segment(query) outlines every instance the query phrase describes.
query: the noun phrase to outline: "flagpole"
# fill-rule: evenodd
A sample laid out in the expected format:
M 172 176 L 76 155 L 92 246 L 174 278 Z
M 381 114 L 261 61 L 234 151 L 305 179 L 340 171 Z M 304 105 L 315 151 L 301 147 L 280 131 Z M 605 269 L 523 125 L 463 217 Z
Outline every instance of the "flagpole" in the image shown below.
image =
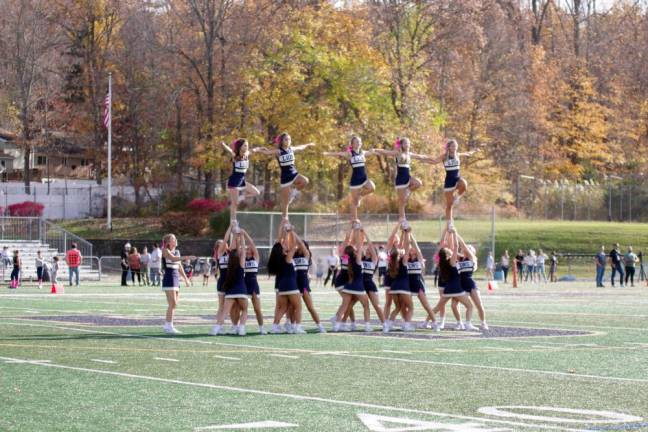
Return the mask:
M 109 122 L 108 127 L 107 173 L 108 177 L 107 192 L 107 228 L 112 232 L 112 74 L 109 72 L 108 81 L 108 94 L 109 98 L 108 115 Z

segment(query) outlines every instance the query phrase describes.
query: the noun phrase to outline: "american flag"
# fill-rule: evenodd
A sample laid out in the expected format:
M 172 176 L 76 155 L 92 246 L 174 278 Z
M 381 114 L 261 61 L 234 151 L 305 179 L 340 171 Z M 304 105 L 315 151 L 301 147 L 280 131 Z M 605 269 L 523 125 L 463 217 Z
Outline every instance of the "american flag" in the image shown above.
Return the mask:
M 108 128 L 111 122 L 111 112 L 110 114 L 111 98 L 110 93 L 109 93 L 105 96 L 104 101 L 104 114 L 103 123 L 106 128 Z

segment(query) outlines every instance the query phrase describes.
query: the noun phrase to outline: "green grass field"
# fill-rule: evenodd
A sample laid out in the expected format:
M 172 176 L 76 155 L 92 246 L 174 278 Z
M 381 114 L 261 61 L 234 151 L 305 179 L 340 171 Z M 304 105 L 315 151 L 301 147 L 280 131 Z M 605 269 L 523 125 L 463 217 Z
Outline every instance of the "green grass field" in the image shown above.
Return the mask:
M 483 293 L 492 331 L 486 334 L 445 330 L 438 334 L 424 329 L 411 334 L 317 333 L 306 312 L 308 335 L 259 335 L 253 318 L 248 321 L 248 336 L 207 337 L 216 305 L 214 289 L 198 287 L 183 289 L 176 325 L 184 334 L 174 337 L 165 337 L 158 322 L 165 309 L 164 295 L 155 288 L 139 287 L 122 288 L 104 281 L 54 296 L 30 287 L 0 293 L 0 431 L 183 431 L 238 430 L 231 425 L 263 422 L 264 430 L 311 431 L 543 431 L 625 430 L 648 431 L 648 288 L 596 289 L 589 284 L 534 285 L 518 289 L 502 287 L 492 294 Z M 314 299 L 323 319 L 329 319 L 338 305 L 338 295 L 329 288 L 316 288 Z M 266 281 L 262 287 L 265 316 L 271 316 L 275 299 Z M 429 293 L 430 301 L 436 301 L 437 293 Z M 417 304 L 415 316 L 423 317 Z

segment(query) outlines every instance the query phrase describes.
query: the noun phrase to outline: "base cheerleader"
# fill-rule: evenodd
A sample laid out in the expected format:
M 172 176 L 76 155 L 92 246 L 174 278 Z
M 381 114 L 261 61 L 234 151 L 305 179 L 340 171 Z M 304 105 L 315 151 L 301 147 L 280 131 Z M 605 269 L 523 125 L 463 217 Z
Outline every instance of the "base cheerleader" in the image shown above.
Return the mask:
M 227 185 L 230 198 L 230 221 L 236 221 L 238 204 L 242 200 L 255 197 L 259 195 L 259 190 L 252 184 L 246 182 L 245 176 L 249 166 L 249 157 L 250 153 L 248 141 L 240 137 L 234 141 L 229 147 L 225 142 L 221 142 L 221 146 L 230 156 L 232 160 L 232 173 L 228 179 Z M 253 152 L 258 151 L 258 148 L 251 151 Z
M 459 246 L 460 258 L 457 265 L 462 287 L 465 291 L 469 293 L 470 298 L 476 308 L 480 321 L 479 330 L 489 330 L 485 317 L 485 311 L 481 297 L 479 288 L 473 278 L 473 274 L 477 267 L 477 259 L 474 248 L 470 245 L 466 244 L 461 236 L 457 235 Z M 455 316 L 459 316 L 458 306 L 458 302 L 453 298 L 452 303 L 453 312 Z
M 164 273 L 162 283 L 162 291 L 165 292 L 168 305 L 163 329 L 165 333 L 174 335 L 181 333 L 174 326 L 173 321 L 176 307 L 179 301 L 179 280 L 181 276 L 188 287 L 189 282 L 181 266 L 181 262 L 186 259 L 196 259 L 192 256 L 181 256 L 179 251 L 176 249 L 177 245 L 176 235 L 168 234 L 163 239 L 161 265 Z
M 259 267 L 259 253 L 254 241 L 249 234 L 244 230 L 240 230 L 243 234 L 246 244 L 246 254 L 244 270 L 245 276 L 245 282 L 248 298 L 252 303 L 259 329 L 260 334 L 263 335 L 267 334 L 264 324 L 263 312 L 262 312 L 260 296 L 261 296 L 259 284 L 257 278 Z
M 314 306 L 311 294 L 309 271 L 312 263 L 311 253 L 307 242 L 300 238 L 295 232 L 295 238 L 297 242 L 297 250 L 294 257 L 294 261 L 297 279 L 297 285 L 304 303 L 317 327 L 319 333 L 326 333 L 326 331 L 320 320 L 319 315 Z

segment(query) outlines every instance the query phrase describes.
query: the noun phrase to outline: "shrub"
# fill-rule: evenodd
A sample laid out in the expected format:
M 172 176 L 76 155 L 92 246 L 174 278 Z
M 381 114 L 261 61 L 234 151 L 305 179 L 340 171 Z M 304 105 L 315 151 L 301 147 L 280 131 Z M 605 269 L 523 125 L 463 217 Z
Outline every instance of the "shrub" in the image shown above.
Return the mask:
M 189 202 L 186 207 L 190 212 L 207 213 L 217 213 L 223 210 L 229 206 L 226 200 L 217 200 L 200 198 L 196 198 Z
M 188 192 L 183 191 L 179 192 L 170 192 L 164 193 L 162 198 L 163 206 L 166 211 L 182 211 L 186 209 L 189 202 L 196 196 L 195 193 L 187 191 Z
M 25 202 L 13 204 L 8 206 L 9 214 L 11 216 L 34 217 L 39 217 L 43 215 L 44 205 L 40 203 L 29 201 L 25 201 Z
M 218 238 L 222 238 L 230 223 L 230 218 L 229 211 L 220 211 L 222 212 L 215 213 L 211 215 L 209 222 L 212 234 Z
M 180 212 L 167 212 L 161 216 L 161 224 L 165 233 L 172 233 L 178 235 L 184 235 L 197 237 L 208 234 L 209 228 L 209 216 L 204 213 Z

